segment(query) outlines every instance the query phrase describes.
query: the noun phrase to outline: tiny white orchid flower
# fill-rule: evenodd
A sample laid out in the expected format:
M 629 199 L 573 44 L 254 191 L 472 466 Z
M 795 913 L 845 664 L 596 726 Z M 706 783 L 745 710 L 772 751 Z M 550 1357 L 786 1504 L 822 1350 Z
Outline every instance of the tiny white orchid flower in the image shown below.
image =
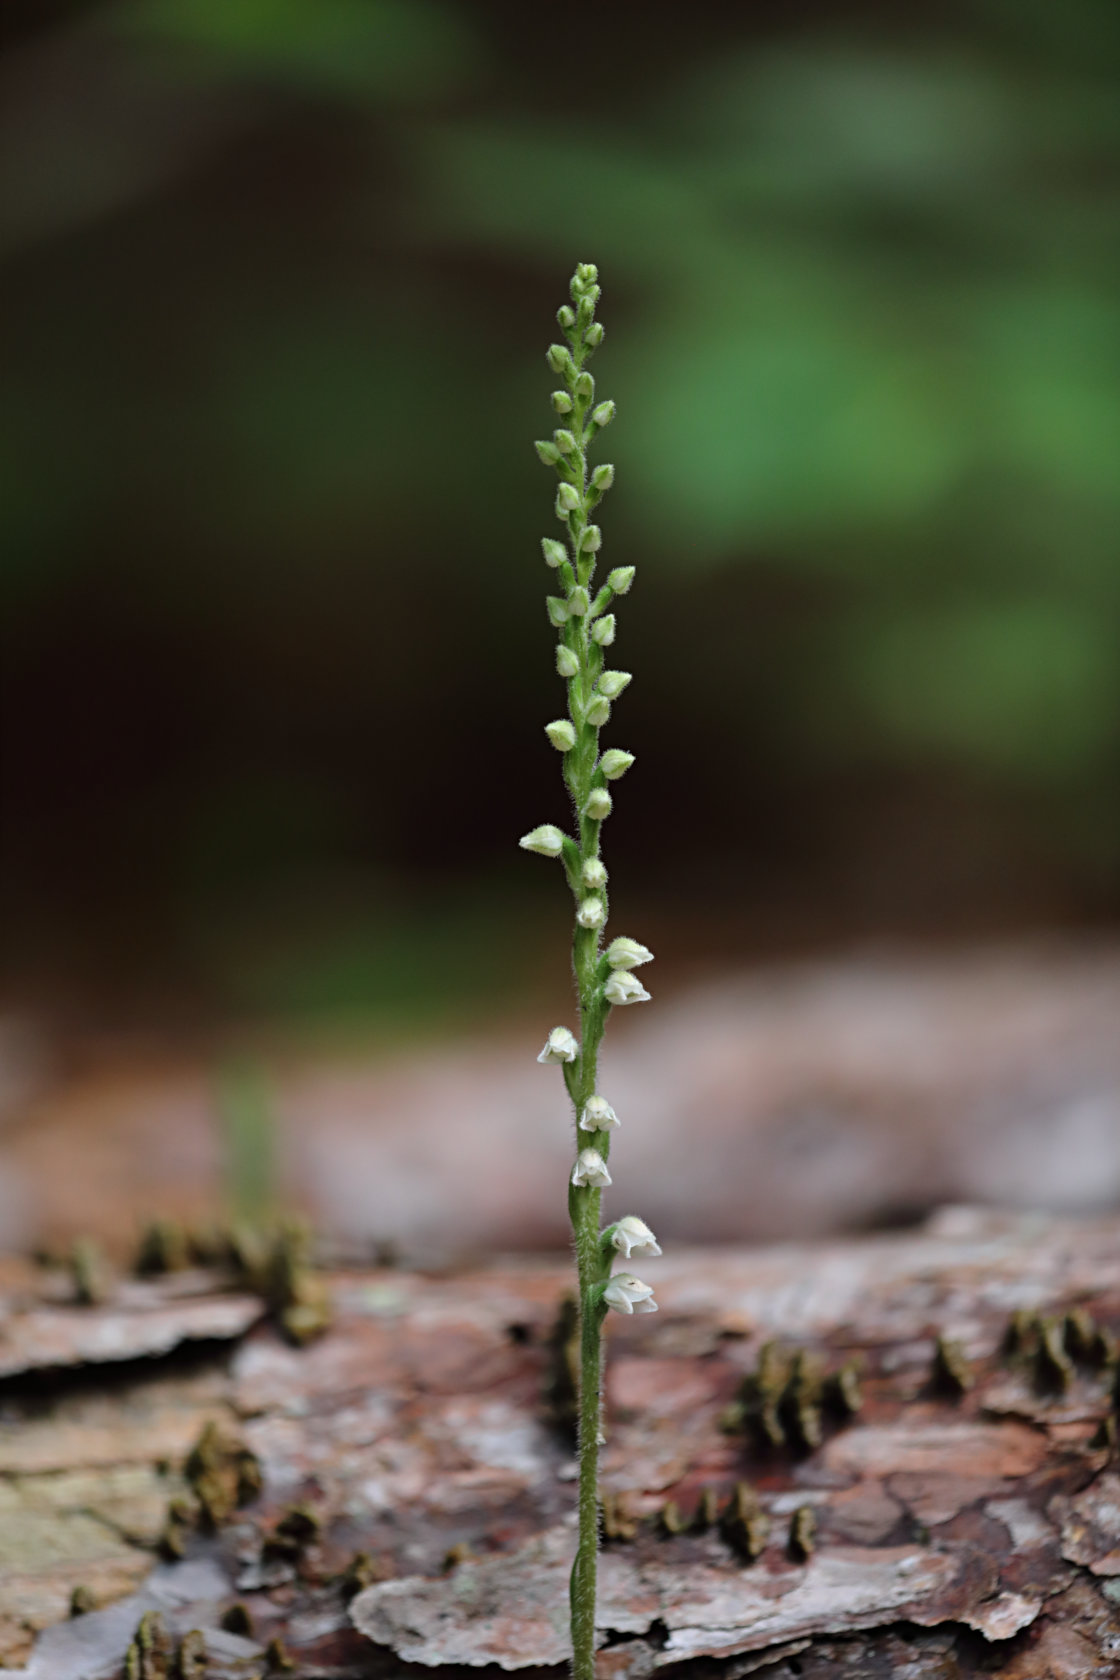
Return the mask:
M 606 867 L 598 858 L 590 858 L 583 863 L 581 874 L 583 882 L 588 888 L 597 890 L 605 886 L 608 878 Z
M 620 1006 L 650 1000 L 651 995 L 634 974 L 627 971 L 616 969 L 611 974 L 604 988 L 604 996 L 610 1004 Z
M 577 912 L 576 919 L 579 925 L 586 929 L 593 929 L 601 927 L 606 919 L 606 910 L 602 899 L 597 896 L 592 896 L 583 900 Z
M 615 780 L 623 776 L 635 761 L 634 755 L 624 749 L 612 748 L 606 751 L 600 760 L 599 767 L 607 780 Z
M 588 1148 L 580 1151 L 571 1176 L 572 1186 L 583 1187 L 606 1188 L 612 1181 L 605 1162 L 598 1150 Z
M 600 821 L 610 815 L 613 803 L 611 795 L 606 788 L 598 787 L 590 790 L 584 806 L 584 813 L 593 820 Z
M 610 1235 L 611 1244 L 627 1259 L 659 1257 L 662 1251 L 651 1229 L 638 1216 L 624 1216 L 612 1229 Z
M 595 1094 L 589 1098 L 582 1111 L 578 1122 L 580 1129 L 591 1132 L 618 1128 L 620 1122 L 611 1104 L 602 1096 Z
M 608 962 L 612 969 L 631 970 L 652 960 L 654 954 L 641 943 L 627 936 L 619 936 L 612 941 L 605 953 Z
M 566 719 L 557 719 L 545 726 L 545 732 L 553 747 L 562 752 L 569 752 L 576 745 L 576 732 L 570 721 Z
M 569 1063 L 575 1061 L 579 1053 L 579 1044 L 568 1027 L 558 1026 L 551 1029 L 544 1047 L 537 1058 L 538 1063 Z
M 656 1312 L 658 1308 L 653 1298 L 653 1288 L 630 1274 L 620 1273 L 612 1277 L 604 1289 L 602 1298 L 609 1307 L 626 1314 Z
M 519 846 L 523 849 L 550 857 L 556 857 L 562 854 L 564 835 L 555 825 L 543 824 L 519 839 Z

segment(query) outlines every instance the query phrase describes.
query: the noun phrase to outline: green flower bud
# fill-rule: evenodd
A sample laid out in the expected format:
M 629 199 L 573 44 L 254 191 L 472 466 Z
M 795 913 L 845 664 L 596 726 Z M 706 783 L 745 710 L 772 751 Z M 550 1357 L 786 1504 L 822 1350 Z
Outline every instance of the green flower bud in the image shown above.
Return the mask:
M 613 804 L 612 796 L 606 788 L 599 787 L 591 789 L 584 807 L 584 814 L 589 818 L 596 821 L 603 821 L 610 815 Z
M 591 263 L 582 263 L 577 265 L 571 281 L 571 290 L 574 297 L 583 292 L 587 287 L 596 284 L 598 277 L 597 265 Z
M 555 412 L 559 414 L 566 414 L 571 412 L 573 405 L 572 398 L 565 392 L 560 389 L 551 393 L 551 402 Z
M 611 488 L 615 479 L 615 467 L 611 464 L 605 463 L 598 466 L 593 470 L 590 482 L 592 490 L 601 495 Z
M 545 599 L 550 623 L 557 628 L 563 627 L 568 620 L 569 615 L 566 601 L 560 598 L 550 596 Z
M 592 421 L 600 428 L 607 426 L 615 418 L 616 408 L 614 401 L 609 399 L 597 405 L 591 416 Z
M 559 675 L 565 679 L 572 679 L 579 673 L 579 659 L 574 650 L 564 644 L 560 644 L 557 648 L 556 655 L 556 668 Z
M 618 779 L 626 773 L 635 761 L 634 755 L 622 749 L 612 748 L 605 752 L 600 760 L 599 767 L 605 777 L 609 780 Z
M 576 397 L 585 402 L 589 402 L 594 394 L 594 381 L 592 376 L 589 372 L 583 371 L 576 378 L 574 388 Z
M 564 836 L 560 830 L 553 825 L 545 824 L 538 827 L 520 839 L 519 846 L 523 849 L 551 857 L 560 856 L 563 849 Z
M 614 568 L 608 575 L 607 583 L 615 594 L 623 595 L 629 592 L 636 573 L 636 567 L 632 566 Z
M 573 617 L 582 617 L 586 615 L 590 605 L 588 592 L 584 586 L 578 586 L 570 591 L 567 601 L 568 613 Z
M 592 524 L 585 527 L 579 536 L 578 547 L 581 552 L 597 553 L 601 547 L 602 539 L 601 528 L 597 525 Z
M 549 723 L 545 728 L 545 732 L 550 742 L 558 751 L 565 752 L 570 751 L 576 744 L 576 732 L 571 722 L 566 719 L 560 719 Z
M 597 686 L 600 693 L 611 700 L 616 699 L 624 690 L 632 680 L 632 674 L 627 672 L 615 670 L 605 670 L 600 676 Z
M 554 442 L 539 440 L 534 445 L 539 458 L 543 464 L 555 466 L 559 464 L 561 460 L 560 453 Z
M 546 354 L 546 359 L 551 370 L 556 373 L 574 374 L 574 364 L 569 350 L 564 346 L 557 344 L 552 344 Z
M 556 500 L 556 509 L 558 517 L 565 519 L 580 505 L 580 495 L 571 484 L 564 482 L 559 485 Z
M 608 877 L 606 867 L 599 858 L 593 858 L 585 861 L 582 866 L 581 875 L 583 884 L 593 890 L 601 890 L 606 884 Z M 610 796 L 606 795 L 608 801 Z
M 592 629 L 592 638 L 599 646 L 609 646 L 615 641 L 616 620 L 614 614 L 605 614 L 604 616 L 596 620 Z
M 558 309 L 556 318 L 559 325 L 566 331 L 570 330 L 574 326 L 576 317 L 574 312 L 569 305 L 565 304 Z
M 595 727 L 601 727 L 606 724 L 610 716 L 610 702 L 604 694 L 593 695 L 587 706 L 585 714 L 587 721 Z
M 542 538 L 541 543 L 543 555 L 547 565 L 552 568 L 558 568 L 567 558 L 567 550 L 564 544 L 558 540 L 550 538 Z
M 557 429 L 553 434 L 555 446 L 564 455 L 571 454 L 575 448 L 575 438 L 569 429 Z
M 601 344 L 605 334 L 605 330 L 602 324 L 594 321 L 587 329 L 585 333 L 585 342 L 589 347 L 594 348 Z

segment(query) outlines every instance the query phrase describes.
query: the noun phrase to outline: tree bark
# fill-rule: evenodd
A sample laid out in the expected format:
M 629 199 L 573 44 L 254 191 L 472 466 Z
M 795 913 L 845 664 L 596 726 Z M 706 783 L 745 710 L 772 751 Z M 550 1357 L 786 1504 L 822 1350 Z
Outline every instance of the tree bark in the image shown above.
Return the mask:
M 819 1245 L 688 1252 L 655 1263 L 659 1315 L 610 1323 L 598 1671 L 603 1680 L 667 1673 L 678 1680 L 765 1673 L 776 1680 L 998 1674 L 1010 1680 L 1120 1675 L 1120 1477 L 1114 1464 L 1114 1334 L 1120 1327 L 1120 1235 L 1114 1222 L 1078 1223 L 950 1210 L 919 1231 Z M 211 1676 L 273 1671 L 343 1678 L 398 1673 L 401 1663 L 562 1670 L 566 1657 L 566 1580 L 575 1541 L 567 1262 L 507 1261 L 453 1274 L 339 1271 L 329 1277 L 334 1324 L 306 1347 L 286 1345 L 255 1302 L 206 1272 L 117 1286 L 102 1305 L 80 1309 L 52 1299 L 39 1274 L 12 1261 L 1 1273 L 0 1661 L 36 1680 L 94 1680 L 119 1673 L 143 1611 L 159 1610 L 168 1640 L 136 1672 L 154 1675 L 190 1629 L 201 1629 Z

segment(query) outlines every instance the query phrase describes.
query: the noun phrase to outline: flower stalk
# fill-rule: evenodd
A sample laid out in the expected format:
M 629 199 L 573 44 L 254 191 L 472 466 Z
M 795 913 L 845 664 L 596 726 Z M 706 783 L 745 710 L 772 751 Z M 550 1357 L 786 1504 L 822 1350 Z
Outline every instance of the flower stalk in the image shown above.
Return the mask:
M 546 725 L 547 740 L 563 755 L 562 775 L 575 814 L 575 837 L 544 823 L 521 839 L 523 849 L 562 859 L 575 904 L 572 958 L 578 1000 L 579 1036 L 564 1027 L 553 1028 L 537 1061 L 559 1063 L 573 1108 L 575 1158 L 567 1191 L 578 1275 L 580 1349 L 578 1541 L 571 1579 L 571 1628 L 574 1680 L 594 1680 L 595 1622 L 599 1528 L 598 1459 L 601 1442 L 602 1326 L 609 1309 L 629 1314 L 657 1311 L 651 1288 L 627 1272 L 611 1275 L 614 1259 L 658 1255 L 661 1251 L 647 1225 L 631 1214 L 602 1230 L 601 1192 L 613 1182 L 607 1165 L 618 1116 L 598 1088 L 598 1056 L 610 1009 L 650 997 L 632 970 L 653 957 L 643 944 L 622 935 L 603 948 L 608 913 L 607 872 L 600 858 L 601 829 L 613 806 L 607 783 L 620 780 L 635 762 L 632 753 L 614 746 L 600 753 L 599 737 L 631 673 L 604 669 L 604 652 L 616 639 L 616 617 L 609 607 L 633 586 L 633 566 L 614 568 L 597 590 L 594 586 L 604 533 L 590 518 L 616 479 L 613 465 L 588 463 L 590 445 L 615 415 L 615 403 L 596 399 L 595 382 L 586 364 L 605 335 L 594 314 L 601 294 L 595 265 L 579 264 L 571 280 L 570 299 L 556 314 L 566 342 L 550 346 L 547 366 L 564 381 L 550 400 L 564 424 L 535 446 L 539 459 L 558 475 L 555 511 L 564 539 L 542 538 L 542 554 L 552 574 L 549 585 L 565 592 L 547 597 L 548 620 L 560 634 L 554 662 L 567 687 L 568 715 Z

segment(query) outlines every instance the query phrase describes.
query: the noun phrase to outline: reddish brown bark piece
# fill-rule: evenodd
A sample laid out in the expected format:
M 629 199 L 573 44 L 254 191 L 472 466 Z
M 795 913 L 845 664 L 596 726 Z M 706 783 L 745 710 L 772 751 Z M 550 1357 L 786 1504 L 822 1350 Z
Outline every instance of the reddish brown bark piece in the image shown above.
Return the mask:
M 1113 1223 L 1078 1224 L 951 1213 L 916 1233 L 807 1247 L 679 1253 L 657 1263 L 658 1316 L 611 1322 L 604 1483 L 616 1536 L 603 1554 L 602 1679 L 751 1673 L 835 1680 L 901 1672 L 913 1679 L 974 1675 L 1120 1674 L 1120 1475 L 1092 1440 L 1111 1407 L 1112 1373 L 1081 1362 L 1066 1388 L 1048 1393 L 1037 1368 L 999 1353 L 1012 1310 L 1054 1317 L 1080 1305 L 1113 1332 L 1120 1328 L 1120 1234 Z M 568 1264 L 533 1261 L 438 1277 L 384 1271 L 331 1278 L 335 1323 L 316 1344 L 293 1349 L 260 1324 L 228 1355 L 97 1385 L 59 1381 L 47 1402 L 10 1383 L 0 1431 L 0 1664 L 29 1661 L 32 1680 L 89 1680 L 118 1668 L 141 1611 L 158 1606 L 173 1639 L 200 1627 L 214 1676 L 246 1674 L 278 1635 L 300 1671 L 340 1677 L 391 1674 L 401 1663 L 558 1670 L 566 1655 L 566 1575 L 573 1543 L 574 1459 L 546 1404 L 551 1327 L 570 1281 Z M 862 1407 L 854 1418 L 824 1408 L 819 1448 L 769 1448 L 756 1429 L 728 1435 L 720 1424 L 764 1343 L 777 1338 L 827 1373 L 860 1356 Z M 188 1525 L 185 1563 L 155 1566 L 154 1549 L 169 1499 L 191 1499 L 182 1462 L 207 1421 L 246 1444 L 261 1465 L 263 1495 L 210 1535 Z M 937 1336 L 959 1343 L 974 1381 L 964 1394 L 946 1396 L 931 1378 Z M 727 1517 L 745 1482 L 762 1537 L 753 1563 Z M 814 1542 L 805 1557 L 790 1552 L 791 1521 L 810 1511 Z M 146 1318 L 152 1307 L 133 1295 L 87 1311 Z M 75 1587 L 93 1587 L 94 1613 L 64 1626 Z M 222 1623 L 238 1600 L 249 1610 L 253 1636 L 236 1639 Z M 236 1299 L 215 1294 L 190 1301 L 203 1317 Z M 74 1309 L 39 1304 L 35 1312 L 68 1323 Z M 360 1570 L 343 1579 L 356 1551 L 368 1554 Z

